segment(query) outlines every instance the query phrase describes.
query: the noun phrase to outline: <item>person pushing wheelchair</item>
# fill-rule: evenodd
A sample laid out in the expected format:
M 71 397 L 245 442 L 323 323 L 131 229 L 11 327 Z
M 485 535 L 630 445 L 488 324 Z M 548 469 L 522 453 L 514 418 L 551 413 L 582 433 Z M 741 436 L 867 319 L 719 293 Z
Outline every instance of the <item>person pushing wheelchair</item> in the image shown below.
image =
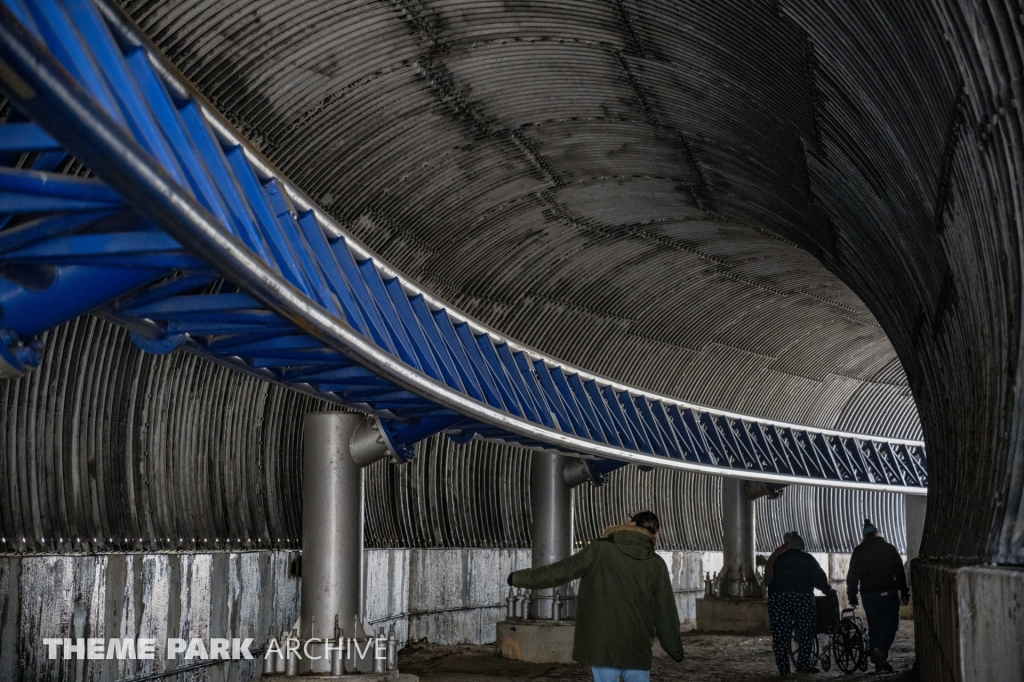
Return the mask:
M 780 676 L 790 675 L 790 644 L 795 622 L 796 635 L 799 646 L 796 673 L 815 673 L 819 671 L 812 661 L 817 614 L 814 593 L 815 587 L 826 595 L 835 593 L 821 567 L 813 557 L 805 552 L 805 543 L 802 537 L 794 531 L 788 536 L 788 548 L 775 558 L 768 587 L 768 607 L 775 659 Z

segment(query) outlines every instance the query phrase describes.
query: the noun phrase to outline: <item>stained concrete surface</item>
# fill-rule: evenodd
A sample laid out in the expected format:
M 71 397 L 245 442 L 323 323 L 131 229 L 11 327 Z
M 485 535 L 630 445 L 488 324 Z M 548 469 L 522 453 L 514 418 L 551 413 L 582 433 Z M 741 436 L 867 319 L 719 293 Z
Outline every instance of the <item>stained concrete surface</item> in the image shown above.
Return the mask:
M 767 600 L 743 599 L 709 597 L 696 600 L 696 628 L 706 633 L 730 633 L 753 636 L 757 636 L 770 634 L 770 627 Z
M 780 678 L 775 668 L 770 637 L 756 637 L 688 632 L 683 637 L 686 657 L 682 663 L 673 662 L 656 644 L 651 680 L 657 682 L 765 682 L 778 679 L 807 680 L 840 678 L 849 682 L 864 682 L 868 680 L 895 682 L 904 678 L 915 660 L 913 623 L 902 622 L 889 659 L 898 674 L 891 675 L 867 673 L 845 676 L 834 665 L 828 673 Z M 422 682 L 524 682 L 541 679 L 551 682 L 589 682 L 592 678 L 589 670 L 577 664 L 538 664 L 507 660 L 497 657 L 493 646 L 444 646 L 421 643 L 410 643 L 400 652 L 399 667 L 402 672 L 418 675 Z
M 504 659 L 533 662 L 572 663 L 571 653 L 575 630 L 575 621 L 563 621 L 555 623 L 548 621 L 503 620 L 496 624 L 496 638 L 495 649 Z

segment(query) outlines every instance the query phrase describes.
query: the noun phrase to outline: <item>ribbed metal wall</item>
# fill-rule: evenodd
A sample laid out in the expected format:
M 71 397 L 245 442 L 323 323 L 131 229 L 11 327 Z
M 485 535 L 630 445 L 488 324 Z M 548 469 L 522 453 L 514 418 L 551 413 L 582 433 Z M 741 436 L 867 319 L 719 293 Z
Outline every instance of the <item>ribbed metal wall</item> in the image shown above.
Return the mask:
M 647 473 L 631 467 L 611 474 L 608 482 L 600 488 L 582 486 L 574 491 L 575 539 L 578 547 L 599 536 L 606 527 L 625 522 L 631 513 L 644 509 L 654 510 L 663 522 L 658 547 L 676 550 L 720 551 L 722 547 L 721 503 L 721 479 L 689 473 L 656 469 Z M 861 541 L 863 518 L 870 518 L 888 539 L 904 553 L 906 545 L 905 515 L 902 494 L 842 490 L 805 486 L 789 486 L 779 500 L 761 498 L 755 504 L 758 552 L 770 552 L 781 543 L 784 532 L 796 530 L 805 538 L 809 552 L 849 552 Z
M 398 466 L 384 460 L 371 465 L 366 472 L 366 543 L 375 547 L 529 547 L 530 503 L 529 499 L 530 453 L 523 449 L 483 442 L 460 445 L 443 436 L 434 436 L 418 445 L 416 458 L 409 464 Z
M 864 422 L 878 435 L 917 439 L 921 434 L 911 391 L 885 333 L 855 294 L 809 253 L 770 233 L 789 219 L 812 223 L 802 145 L 816 136 L 805 55 L 806 35 L 768 2 L 713 3 L 690 1 L 419 2 L 249 0 L 119 0 L 125 9 L 210 100 L 280 169 L 362 240 L 420 284 L 510 337 L 599 374 L 697 403 L 811 426 L 845 429 Z M 743 213 L 743 200 L 767 202 L 767 212 Z M 721 72 L 731 88 L 704 77 Z
M 399 467 L 380 461 L 367 470 L 367 543 L 381 547 L 530 547 L 530 452 L 523 449 L 481 441 L 461 446 L 440 435 L 423 442 L 413 463 Z M 574 490 L 574 536 L 577 548 L 599 537 L 606 527 L 623 523 L 631 513 L 643 509 L 655 510 L 664 522 L 658 547 L 668 550 L 721 551 L 722 545 L 720 478 L 660 469 L 646 472 L 628 466 L 611 474 L 606 484 L 598 488 L 586 484 Z M 906 551 L 903 495 L 791 485 L 779 500 L 759 500 L 756 504 L 759 551 L 770 552 L 780 543 L 784 532 L 796 529 L 804 536 L 811 552 L 850 552 L 861 539 L 862 519 L 870 517 L 901 551 Z
M 149 355 L 136 348 L 126 331 L 86 315 L 47 334 L 45 355 L 39 370 L 15 381 L 0 380 L 0 552 L 175 551 L 298 548 L 300 536 L 301 420 L 305 412 L 330 408 L 327 404 L 187 354 Z
M 868 304 L 900 355 L 916 398 L 929 451 L 931 501 L 921 554 L 961 564 L 988 561 L 1024 564 L 1023 451 L 1019 445 L 1021 410 L 1021 236 L 1024 224 L 1024 90 L 1024 42 L 1020 3 L 997 0 L 852 4 L 799 0 L 782 5 L 813 45 L 813 89 L 821 151 L 808 155 L 809 185 L 817 206 L 828 216 L 827 229 L 803 229 L 786 232 L 802 244 L 818 239 L 824 259 Z
M 183 352 L 158 357 L 140 352 L 124 330 L 88 315 L 54 330 L 47 338 L 46 355 L 39 371 L 0 387 L 0 553 L 159 552 L 298 548 L 301 535 L 301 425 L 304 412 L 334 407 Z M 366 540 L 369 547 L 530 547 L 530 453 L 520 448 L 478 441 L 460 446 L 442 435 L 421 442 L 414 462 L 400 467 L 383 460 L 366 469 Z M 663 549 L 720 550 L 719 479 L 659 470 L 645 474 L 629 466 L 613 474 L 604 488 L 580 487 L 575 492 L 575 533 L 578 543 L 589 541 L 639 507 L 653 508 L 664 518 Z M 849 551 L 855 544 L 861 510 L 867 507 L 899 543 L 903 540 L 900 496 L 793 487 L 781 501 L 759 504 L 760 549 L 769 551 L 785 529 L 799 528 L 816 551 Z

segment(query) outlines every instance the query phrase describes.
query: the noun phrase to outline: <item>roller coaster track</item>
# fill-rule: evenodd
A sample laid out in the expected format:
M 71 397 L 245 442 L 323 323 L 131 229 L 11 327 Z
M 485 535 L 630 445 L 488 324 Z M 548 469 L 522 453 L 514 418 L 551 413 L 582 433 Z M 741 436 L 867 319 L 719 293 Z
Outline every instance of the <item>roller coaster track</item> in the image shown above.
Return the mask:
M 615 383 L 517 344 L 429 295 L 366 249 L 267 162 L 195 90 L 120 11 L 103 0 L 0 0 L 0 88 L 10 104 L 0 135 L 0 353 L 8 376 L 28 372 L 40 362 L 41 332 L 92 310 L 127 327 L 140 348 L 158 354 L 182 348 L 373 415 L 397 459 L 409 459 L 416 441 L 440 430 L 457 440 L 479 437 L 584 456 L 593 480 L 626 463 L 682 469 L 782 484 L 800 483 L 924 494 L 928 480 L 924 443 L 809 428 L 701 407 Z

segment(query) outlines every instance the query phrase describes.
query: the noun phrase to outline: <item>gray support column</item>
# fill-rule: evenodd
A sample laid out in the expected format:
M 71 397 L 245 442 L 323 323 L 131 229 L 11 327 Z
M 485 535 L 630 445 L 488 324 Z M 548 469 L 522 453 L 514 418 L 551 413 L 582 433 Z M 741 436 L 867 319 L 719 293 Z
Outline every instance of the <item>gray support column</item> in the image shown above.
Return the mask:
M 532 454 L 531 468 L 532 552 L 532 566 L 536 568 L 567 558 L 572 554 L 572 494 L 563 474 L 568 457 L 555 453 L 539 451 Z M 531 618 L 552 619 L 554 594 L 560 594 L 564 601 L 567 595 L 567 586 L 533 591 Z
M 358 414 L 334 412 L 306 414 L 303 427 L 303 501 L 301 619 L 300 640 L 334 638 L 336 622 L 346 638 L 359 636 L 354 624 L 362 606 L 363 535 L 363 466 L 385 455 L 387 450 L 374 436 L 373 422 Z M 329 660 L 310 661 L 310 671 L 330 673 Z
M 721 576 L 721 596 L 740 597 L 753 597 L 760 596 L 760 589 L 756 581 L 755 570 L 755 526 L 754 503 L 747 491 L 745 481 L 724 477 L 722 483 L 723 570 Z

